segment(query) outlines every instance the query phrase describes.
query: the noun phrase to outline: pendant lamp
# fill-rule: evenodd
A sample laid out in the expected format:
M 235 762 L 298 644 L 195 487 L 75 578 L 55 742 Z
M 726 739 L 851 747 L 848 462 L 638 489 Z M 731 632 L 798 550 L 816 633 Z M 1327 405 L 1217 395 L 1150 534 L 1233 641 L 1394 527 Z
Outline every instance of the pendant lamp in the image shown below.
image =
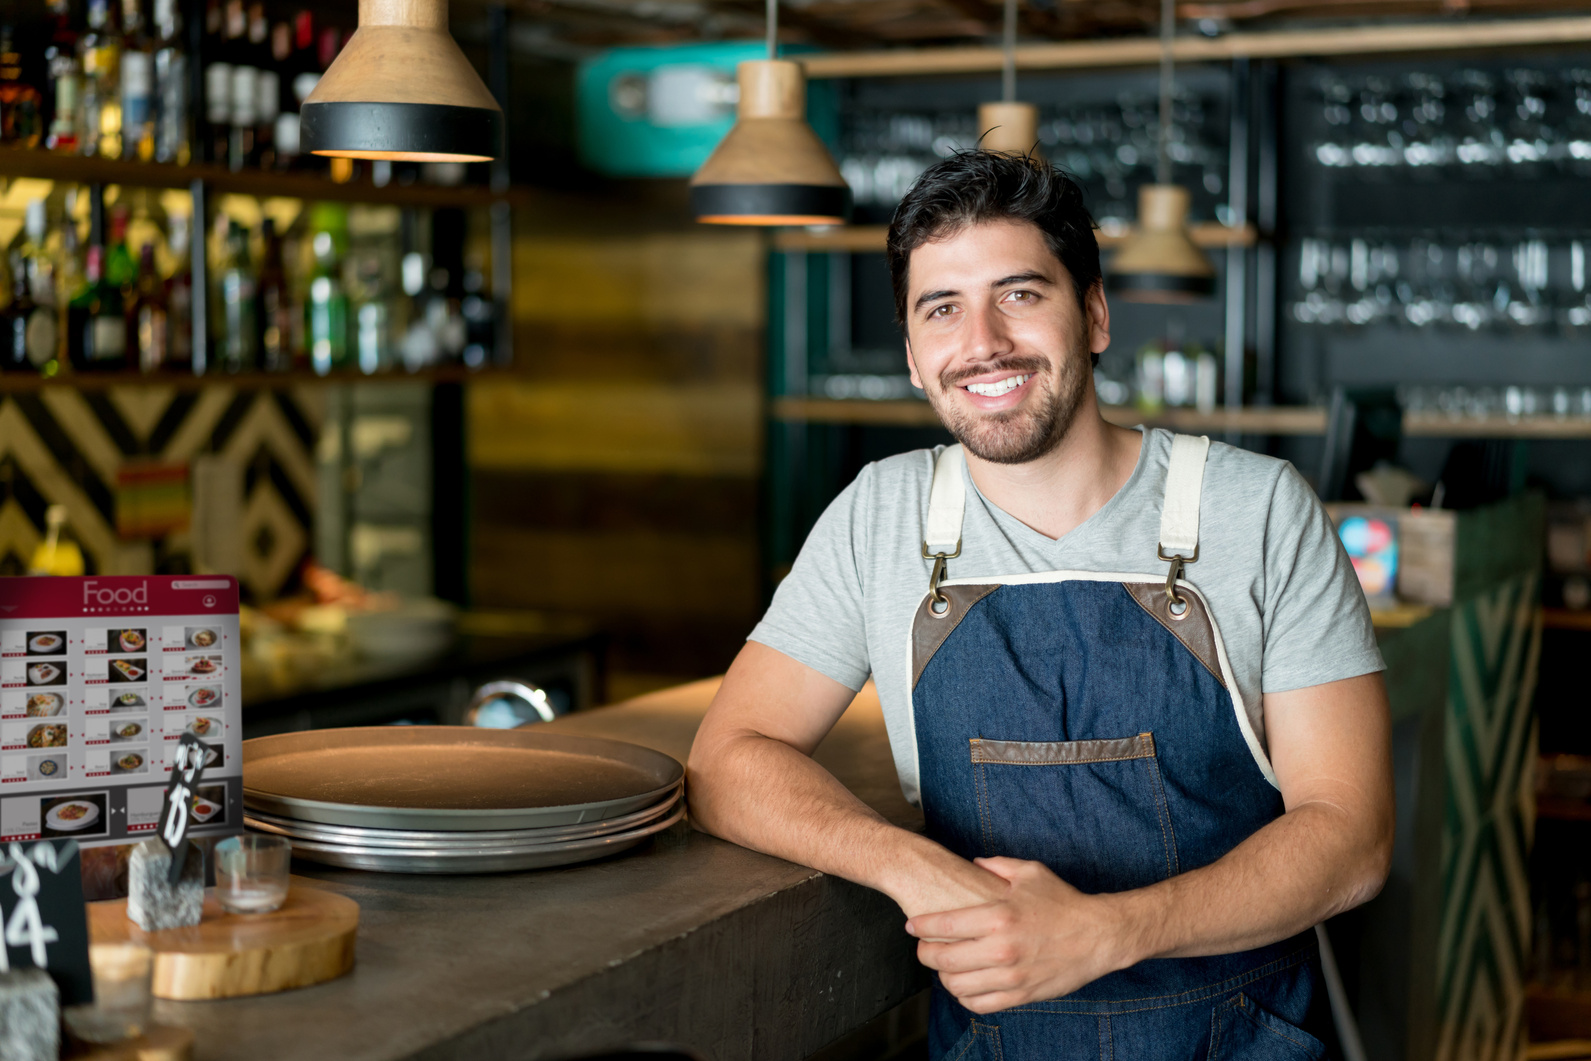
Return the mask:
M 502 154 L 503 111 L 448 32 L 447 0 L 359 0 L 359 27 L 301 106 L 301 150 L 318 155 L 360 159 L 448 162 L 488 161 Z
M 1162 0 L 1159 123 L 1156 183 L 1139 187 L 1139 220 L 1112 257 L 1106 288 L 1127 301 L 1158 303 L 1190 302 L 1213 294 L 1215 270 L 1202 250 L 1190 240 L 1187 223 L 1190 195 L 1186 188 L 1172 183 L 1168 148 L 1171 124 L 1174 19 L 1173 0 Z
M 736 123 L 690 181 L 691 208 L 696 220 L 706 223 L 771 226 L 844 224 L 849 214 L 850 191 L 826 148 L 805 120 L 805 78 L 799 63 L 777 59 L 777 0 L 768 0 L 768 59 L 740 63 L 736 72 L 740 93 Z
M 1005 0 L 1003 46 L 1002 102 L 981 104 L 978 110 L 979 146 L 983 150 L 1021 155 L 1026 155 L 1033 150 L 1037 142 L 1038 111 L 1034 105 L 1015 101 L 1015 43 L 1017 19 L 1017 0 Z

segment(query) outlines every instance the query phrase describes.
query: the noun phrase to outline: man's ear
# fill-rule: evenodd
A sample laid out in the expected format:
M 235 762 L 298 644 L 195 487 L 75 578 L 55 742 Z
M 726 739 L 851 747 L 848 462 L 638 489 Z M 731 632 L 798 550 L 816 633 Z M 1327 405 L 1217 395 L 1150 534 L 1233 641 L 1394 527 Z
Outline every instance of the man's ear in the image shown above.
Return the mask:
M 1089 348 L 1097 363 L 1097 357 L 1107 349 L 1110 343 L 1110 315 L 1102 281 L 1097 281 L 1090 288 L 1085 296 L 1085 315 L 1087 319 Z
M 910 381 L 914 387 L 920 390 L 924 389 L 922 380 L 911 351 L 909 338 L 904 340 L 906 354 L 906 358 L 909 370 Z

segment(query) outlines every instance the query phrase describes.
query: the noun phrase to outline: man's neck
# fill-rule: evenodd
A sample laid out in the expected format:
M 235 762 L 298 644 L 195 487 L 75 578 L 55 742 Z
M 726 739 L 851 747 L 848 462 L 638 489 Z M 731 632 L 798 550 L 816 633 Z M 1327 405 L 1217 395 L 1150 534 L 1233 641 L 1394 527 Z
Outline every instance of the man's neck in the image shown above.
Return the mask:
M 1139 432 L 1116 427 L 1103 420 L 1090 394 L 1056 447 L 1035 461 L 1014 465 L 989 462 L 966 452 L 968 470 L 983 497 L 1047 538 L 1059 539 L 1090 518 L 1123 487 L 1135 469 L 1144 435 Z

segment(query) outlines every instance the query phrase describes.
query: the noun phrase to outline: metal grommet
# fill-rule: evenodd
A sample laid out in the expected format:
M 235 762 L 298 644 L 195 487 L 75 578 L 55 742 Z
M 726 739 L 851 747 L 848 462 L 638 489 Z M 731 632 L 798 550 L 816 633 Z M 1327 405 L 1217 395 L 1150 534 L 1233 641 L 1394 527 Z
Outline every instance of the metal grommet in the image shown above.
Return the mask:
M 950 614 L 951 608 L 949 598 L 937 593 L 931 596 L 927 610 L 930 617 L 937 619 L 944 619 Z
M 1168 611 L 1172 619 L 1180 621 L 1186 618 L 1191 611 L 1190 607 L 1186 599 L 1174 596 L 1168 604 Z

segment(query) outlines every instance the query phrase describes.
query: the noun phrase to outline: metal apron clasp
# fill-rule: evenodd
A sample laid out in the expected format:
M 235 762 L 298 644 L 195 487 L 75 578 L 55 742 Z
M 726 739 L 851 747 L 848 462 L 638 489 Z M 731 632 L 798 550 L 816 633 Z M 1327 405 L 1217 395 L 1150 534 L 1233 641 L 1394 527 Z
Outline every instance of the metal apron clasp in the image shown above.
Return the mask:
M 941 551 L 931 552 L 927 541 L 922 542 L 922 558 L 934 560 L 930 576 L 930 592 L 929 615 L 936 618 L 942 618 L 949 614 L 949 600 L 940 590 L 940 584 L 945 578 L 947 561 L 960 555 L 963 542 L 958 538 L 954 551 L 949 553 Z
M 1199 549 L 1196 544 L 1190 557 L 1179 554 L 1167 555 L 1163 545 L 1157 547 L 1157 555 L 1160 560 L 1170 563 L 1165 590 L 1168 601 L 1168 610 L 1172 618 L 1178 620 L 1185 618 L 1189 610 L 1187 600 L 1177 592 L 1176 582 L 1182 576 L 1185 564 L 1198 561 Z

